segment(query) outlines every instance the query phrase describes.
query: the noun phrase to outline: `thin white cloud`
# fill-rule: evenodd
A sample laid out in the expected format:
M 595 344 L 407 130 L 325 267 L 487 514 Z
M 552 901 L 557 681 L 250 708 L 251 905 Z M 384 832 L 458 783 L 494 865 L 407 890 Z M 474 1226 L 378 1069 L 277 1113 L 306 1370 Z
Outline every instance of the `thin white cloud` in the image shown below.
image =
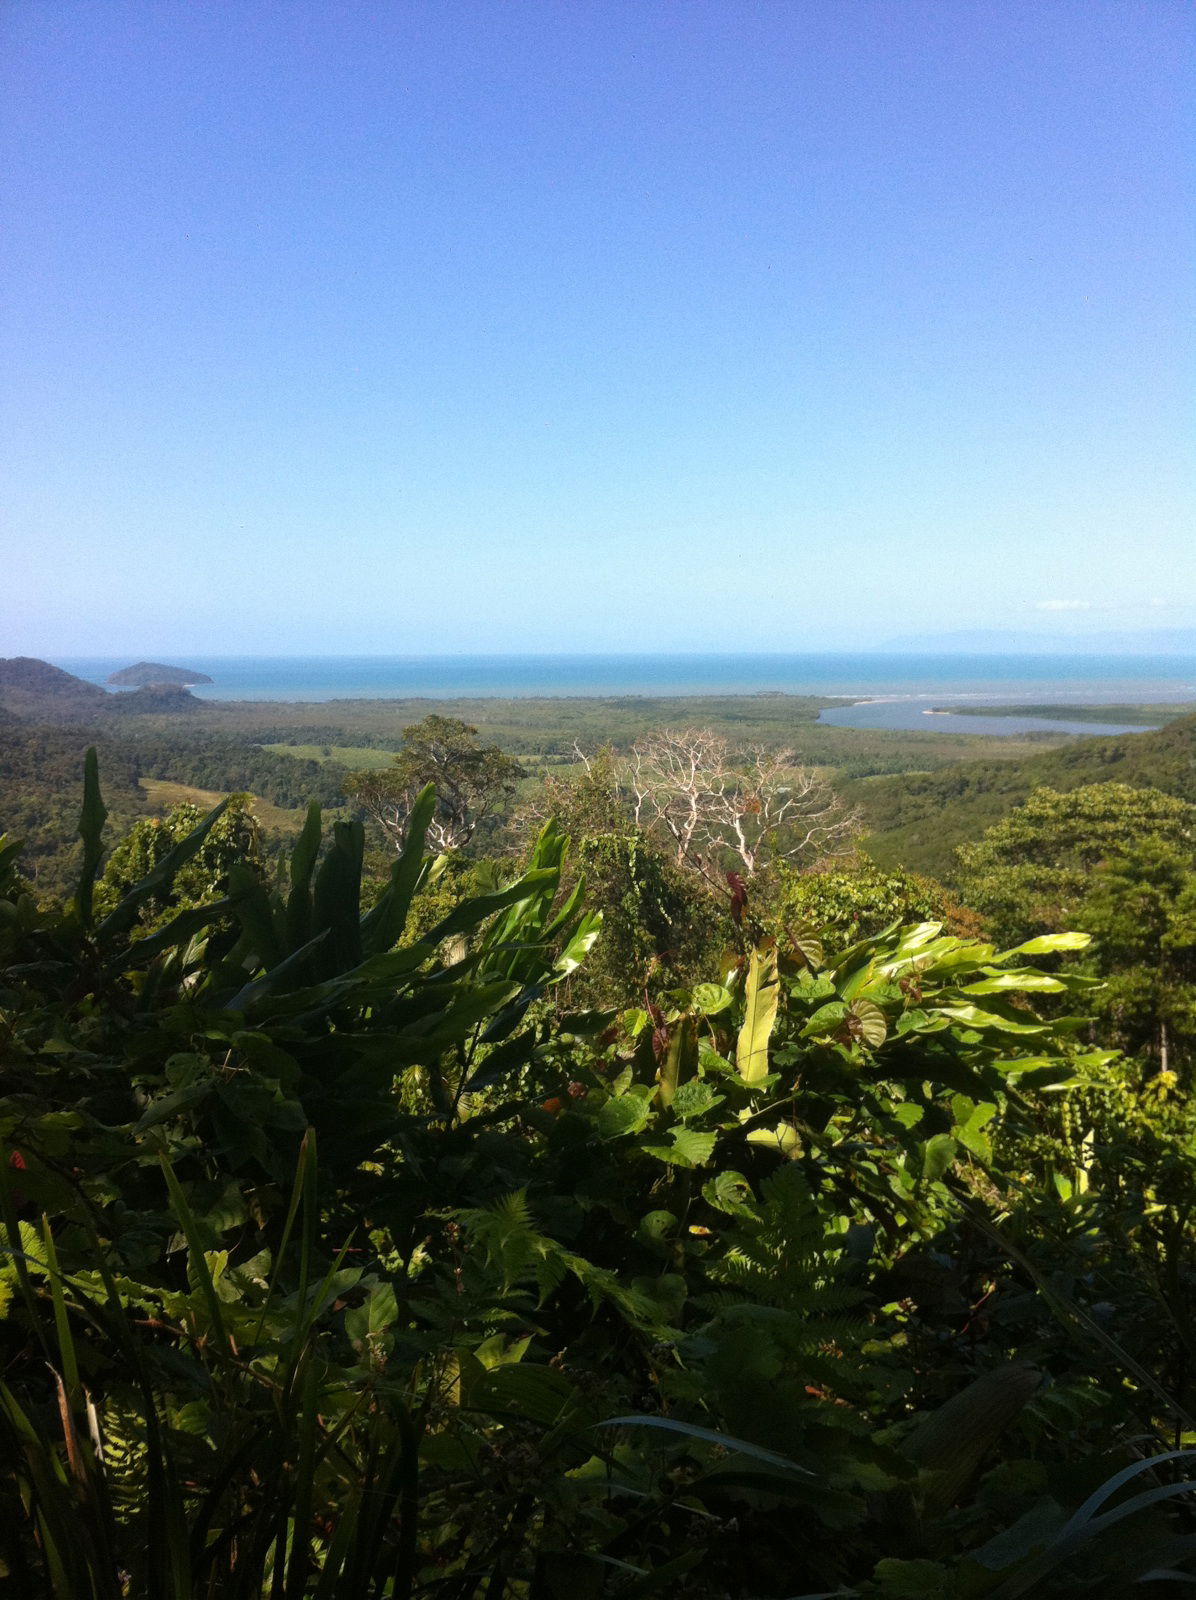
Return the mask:
M 1085 600 L 1052 599 L 1036 602 L 1036 609 L 1055 612 L 1060 611 L 1088 610 L 1091 603 Z

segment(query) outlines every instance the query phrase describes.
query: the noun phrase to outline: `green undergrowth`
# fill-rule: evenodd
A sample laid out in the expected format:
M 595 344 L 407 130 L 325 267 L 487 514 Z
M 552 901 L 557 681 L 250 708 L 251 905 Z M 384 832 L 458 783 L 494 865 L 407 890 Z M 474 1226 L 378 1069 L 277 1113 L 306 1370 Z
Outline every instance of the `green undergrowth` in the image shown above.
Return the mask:
M 97 892 L 106 817 L 92 756 L 79 827 L 83 864 L 71 899 L 41 908 L 20 878 L 20 847 L 0 844 L 0 1197 L 5 1257 L 0 1279 L 0 1557 L 13 1594 L 155 1600 L 502 1600 L 844 1596 L 1122 1596 L 1193 1575 L 1190 1206 L 1196 1131 L 1184 1100 L 1147 1082 L 1092 1036 L 1093 978 L 1067 962 L 1089 939 L 1066 931 L 998 946 L 917 914 L 926 885 L 909 882 L 910 917 L 858 938 L 840 885 L 820 887 L 843 912 L 824 931 L 792 910 L 776 937 L 760 937 L 745 915 L 703 979 L 647 983 L 607 1009 L 578 1009 L 573 993 L 604 932 L 553 822 L 505 872 L 473 877 L 431 912 L 453 863 L 424 850 L 436 796 L 423 791 L 379 897 L 362 910 L 362 826 L 310 811 L 281 876 L 232 860 L 206 903 L 170 896 L 225 814 L 218 807 L 119 891 Z

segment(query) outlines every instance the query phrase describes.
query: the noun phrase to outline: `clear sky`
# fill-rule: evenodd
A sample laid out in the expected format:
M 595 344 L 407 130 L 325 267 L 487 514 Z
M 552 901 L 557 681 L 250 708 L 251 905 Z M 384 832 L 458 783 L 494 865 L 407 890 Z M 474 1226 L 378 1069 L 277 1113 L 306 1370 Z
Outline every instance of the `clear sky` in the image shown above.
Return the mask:
M 961 626 L 1102 629 L 1196 624 L 1193 372 L 1196 11 L 1184 0 L 6 0 L 0 11 L 0 518 L 0 654 L 824 649 Z

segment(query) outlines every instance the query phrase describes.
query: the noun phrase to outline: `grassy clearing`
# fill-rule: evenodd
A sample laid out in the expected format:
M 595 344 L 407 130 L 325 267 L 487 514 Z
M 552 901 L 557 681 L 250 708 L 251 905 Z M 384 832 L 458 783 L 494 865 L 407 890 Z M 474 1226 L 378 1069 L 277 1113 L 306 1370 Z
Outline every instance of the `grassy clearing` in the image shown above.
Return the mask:
M 273 743 L 262 746 L 269 751 L 298 759 L 306 759 L 322 763 L 332 761 L 354 770 L 372 770 L 384 768 L 390 765 L 395 751 L 364 746 Z
M 143 778 L 138 783 L 145 794 L 148 810 L 154 814 L 161 814 L 181 803 L 191 803 L 206 811 L 211 809 L 227 797 L 224 793 L 166 780 Z M 288 810 L 254 795 L 251 809 L 261 826 L 268 831 L 289 833 L 299 831 L 306 813 L 300 809 Z

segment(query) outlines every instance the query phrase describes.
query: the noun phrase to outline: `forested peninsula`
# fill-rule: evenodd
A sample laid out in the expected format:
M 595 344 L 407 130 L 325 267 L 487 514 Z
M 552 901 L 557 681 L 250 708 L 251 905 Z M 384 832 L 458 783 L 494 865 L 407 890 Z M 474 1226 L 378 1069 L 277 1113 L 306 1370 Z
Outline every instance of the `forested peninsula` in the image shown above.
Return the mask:
M 1196 1109 L 1196 715 L 1118 738 L 871 732 L 820 724 L 817 696 L 224 704 L 157 680 L 118 697 L 27 657 L 0 662 L 0 1267 L 0 1561 L 24 1594 L 313 1600 L 631 1600 L 638 1596 L 969 1600 L 1149 1594 L 1191 1574 L 1196 1496 Z

